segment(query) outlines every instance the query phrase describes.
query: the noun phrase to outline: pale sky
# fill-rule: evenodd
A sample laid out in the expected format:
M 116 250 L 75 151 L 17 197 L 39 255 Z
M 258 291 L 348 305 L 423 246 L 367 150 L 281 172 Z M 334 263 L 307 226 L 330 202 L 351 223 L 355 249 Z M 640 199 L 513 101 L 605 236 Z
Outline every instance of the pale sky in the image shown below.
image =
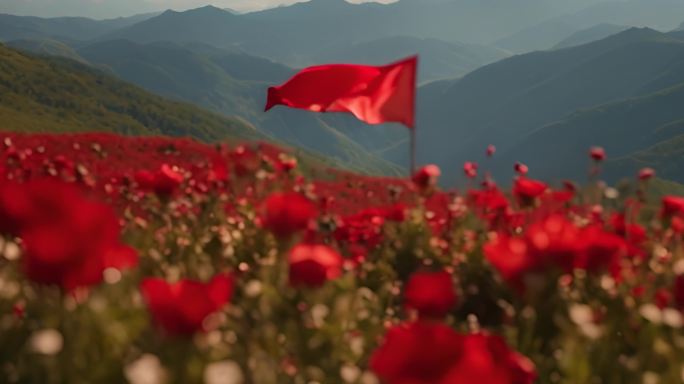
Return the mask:
M 168 9 L 183 10 L 199 7 L 210 4 L 220 8 L 229 8 L 239 11 L 250 11 L 299 2 L 305 0 L 0 0 L 0 13 L 23 15 L 29 15 L 45 17 L 64 16 L 83 16 L 97 18 L 111 18 L 121 16 L 128 16 L 141 13 L 160 11 Z M 349 2 L 358 3 L 372 1 L 388 3 L 396 0 L 348 0 Z

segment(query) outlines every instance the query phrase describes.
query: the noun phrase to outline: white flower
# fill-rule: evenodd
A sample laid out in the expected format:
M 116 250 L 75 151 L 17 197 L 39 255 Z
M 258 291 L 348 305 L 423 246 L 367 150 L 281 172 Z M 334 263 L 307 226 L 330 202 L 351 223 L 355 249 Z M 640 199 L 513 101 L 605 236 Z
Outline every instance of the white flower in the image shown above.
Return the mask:
M 8 242 L 4 244 L 4 257 L 8 260 L 18 260 L 21 255 L 21 250 L 19 246 L 15 243 L 13 242 Z
M 345 383 L 352 383 L 357 382 L 362 374 L 362 372 L 360 368 L 354 365 L 348 364 L 341 367 L 340 374 Z
M 254 279 L 255 280 L 250 280 L 245 286 L 244 290 L 247 297 L 254 298 L 258 296 L 262 293 L 263 287 L 262 283 L 258 280 Z
M 125 371 L 124 373 L 127 380 L 132 384 L 160 384 L 166 382 L 166 373 L 158 357 L 151 354 L 145 354 L 135 361 L 125 367 Z
M 663 316 L 662 312 L 656 305 L 652 304 L 645 304 L 640 307 L 639 311 L 640 315 L 650 322 L 656 324 L 661 324 L 663 320 Z
M 681 328 L 684 323 L 681 312 L 675 309 L 671 308 L 667 308 L 662 311 L 663 316 L 663 320 L 665 324 L 673 328 Z
M 204 384 L 240 384 L 244 383 L 244 379 L 242 371 L 239 365 L 233 361 L 224 361 L 210 364 L 205 368 L 204 375 Z
M 52 329 L 46 329 L 35 332 L 31 337 L 30 342 L 31 349 L 35 352 L 46 355 L 54 355 L 60 352 L 63 346 L 63 337 L 59 331 Z
M 661 381 L 659 377 L 656 373 L 652 372 L 645 372 L 643 375 L 643 384 L 657 384 Z

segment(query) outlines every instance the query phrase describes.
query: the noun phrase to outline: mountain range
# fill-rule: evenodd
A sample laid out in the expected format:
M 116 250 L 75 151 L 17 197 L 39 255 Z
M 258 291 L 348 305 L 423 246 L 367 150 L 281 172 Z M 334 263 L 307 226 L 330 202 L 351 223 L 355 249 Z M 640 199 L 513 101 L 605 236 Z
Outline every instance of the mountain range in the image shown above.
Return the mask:
M 0 115 L 2 119 L 2 129 L 29 132 L 68 132 L 97 130 L 127 134 L 164 134 L 174 136 L 190 136 L 204 141 L 235 140 L 262 140 L 267 138 L 254 127 L 239 119 L 227 117 L 205 111 L 190 104 L 170 101 L 74 61 L 57 58 L 39 58 L 16 51 L 0 44 Z
M 151 13 L 105 20 L 96 20 L 80 17 L 41 18 L 37 17 L 0 14 L 0 41 L 4 41 L 24 39 L 40 39 L 51 38 L 66 41 L 73 44 L 101 36 L 119 29 L 128 27 L 158 15 L 157 13 Z
M 493 170 L 500 176 L 513 174 L 509 164 L 522 160 L 540 176 L 555 179 L 566 177 L 580 177 L 586 170 L 586 149 L 592 145 L 601 145 L 616 157 L 628 157 L 651 146 L 674 138 L 682 132 L 678 120 L 684 117 L 680 89 L 684 81 L 684 40 L 647 28 L 633 28 L 599 41 L 575 47 L 516 56 L 479 69 L 459 80 L 432 83 L 422 89 L 419 124 L 419 152 L 421 161 L 453 166 L 469 160 L 483 160 L 485 147 L 489 144 L 498 145 L 500 158 Z M 623 166 L 607 169 L 607 177 L 613 179 L 631 175 L 636 171 Z M 684 180 L 684 173 L 680 172 L 673 179 Z
M 670 31 L 680 24 L 684 14 L 684 2 L 677 0 L 611 0 L 609 1 L 598 1 L 576 12 L 572 12 L 549 18 L 520 30 L 495 42 L 494 45 L 518 53 L 550 49 L 563 40 L 571 38 L 573 34 L 589 29 L 603 29 L 599 26 L 609 24 L 622 26 L 647 27 L 662 31 Z M 599 33 L 598 38 L 606 37 L 609 35 Z M 586 39 L 581 41 L 587 43 L 591 41 Z
M 71 71 L 84 70 L 86 74 L 103 72 L 120 78 L 164 97 L 201 106 L 214 113 L 195 108 L 196 113 L 224 117 L 229 120 L 240 121 L 249 137 L 254 133 L 258 137 L 268 139 L 306 149 L 311 153 L 324 154 L 339 166 L 377 174 L 397 175 L 401 173 L 400 167 L 370 153 L 343 134 L 326 124 L 320 115 L 294 114 L 290 111 L 282 110 L 267 115 L 256 113 L 263 107 L 264 89 L 270 76 L 289 76 L 290 69 L 263 59 L 229 53 L 208 46 L 191 44 L 186 48 L 169 43 L 157 43 L 141 45 L 118 39 L 69 52 L 78 56 L 80 63 L 72 63 Z M 178 124 L 183 124 L 185 134 L 210 141 L 221 138 L 219 129 L 211 137 L 204 135 L 193 135 L 191 130 L 195 120 L 186 115 L 185 119 L 176 118 Z M 88 127 L 100 127 L 104 123 L 94 119 L 91 112 L 83 111 L 81 129 Z M 15 120 L 22 119 L 27 121 L 22 130 L 38 129 L 28 125 L 32 115 L 21 109 L 9 117 Z M 52 97 L 56 99 L 59 87 L 68 86 L 68 81 L 60 82 L 49 81 L 44 85 L 52 88 Z M 145 98 L 136 97 L 129 101 L 144 110 L 150 102 Z M 27 41 L 16 41 L 13 47 L 27 49 L 47 46 L 34 44 L 26 45 Z M 96 87 L 86 93 L 92 96 L 98 92 L 106 94 L 107 90 L 100 90 Z M 60 115 L 79 118 L 76 112 L 61 111 Z M 127 131 L 145 133 L 147 128 L 136 127 Z M 177 128 L 167 131 L 159 130 L 155 132 L 175 135 Z M 38 76 L 37 71 L 25 74 L 30 80 Z M 46 113 L 44 119 L 54 118 L 54 114 Z M 108 131 L 109 122 L 101 128 Z M 253 122 L 260 123 L 258 132 Z M 14 103 L 14 107 L 19 109 L 20 103 Z M 17 73 L 6 73 L 9 78 Z M 249 80 L 254 78 L 263 78 L 267 80 Z M 169 105 L 168 110 L 178 109 Z M 66 64 L 72 61 L 59 60 Z M 282 121 L 292 121 L 288 125 Z M 72 101 L 69 105 L 79 104 Z M 51 52 L 38 51 L 43 54 Z
M 554 45 L 551 49 L 561 49 L 586 44 L 603 39 L 630 28 L 623 25 L 618 25 L 607 23 L 601 23 L 586 29 L 575 32 L 569 36 Z
M 385 63 L 419 52 L 418 141 L 420 163 L 435 162 L 453 175 L 465 160 L 484 161 L 484 149 L 489 143 L 498 145 L 498 160 L 487 168 L 505 180 L 511 175 L 511 162 L 526 161 L 536 176 L 549 178 L 582 177 L 588 166 L 585 153 L 589 145 L 604 145 L 612 158 L 605 165 L 605 175 L 609 180 L 632 175 L 638 166 L 669 164 L 681 139 L 681 86 L 684 82 L 684 33 L 675 30 L 684 17 L 684 2 L 667 0 L 584 1 L 524 0 L 514 3 L 502 0 L 404 0 L 386 5 L 374 3 L 352 4 L 342 0 L 314 0 L 254 13 L 241 14 L 209 6 L 183 12 L 170 11 L 105 21 L 76 18 L 46 19 L 0 15 L 0 38 L 12 47 L 40 55 L 61 56 L 60 65 L 70 60 L 70 68 L 117 78 L 174 101 L 196 105 L 210 111 L 197 112 L 243 122 L 248 132 L 323 154 L 339 164 L 376 173 L 399 174 L 408 164 L 408 131 L 392 124 L 369 127 L 344 114 L 320 114 L 277 108 L 265 114 L 263 110 L 266 87 L 283 82 L 304 65 L 327 62 Z M 668 179 L 684 181 L 684 175 L 673 165 L 664 171 Z M 667 32 L 632 25 L 651 25 Z

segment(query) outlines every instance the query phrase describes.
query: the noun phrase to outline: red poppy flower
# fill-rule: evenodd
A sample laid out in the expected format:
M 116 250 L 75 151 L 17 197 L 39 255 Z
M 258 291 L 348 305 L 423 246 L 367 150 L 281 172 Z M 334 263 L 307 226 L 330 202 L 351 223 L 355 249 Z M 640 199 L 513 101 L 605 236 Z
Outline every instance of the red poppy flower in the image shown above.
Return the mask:
M 676 196 L 665 196 L 662 200 L 662 213 L 664 216 L 683 215 L 684 213 L 684 197 Z
M 582 229 L 581 234 L 582 249 L 575 262 L 575 268 L 580 268 L 590 272 L 597 272 L 605 270 L 610 270 L 614 271 L 618 268 L 618 264 L 620 257 L 625 255 L 628 248 L 626 241 L 622 238 L 612 233 L 605 231 L 598 225 L 593 225 Z
M 522 176 L 526 175 L 529 171 L 529 170 L 528 166 L 522 163 L 518 162 L 516 162 L 514 166 L 514 169 L 516 173 Z
M 664 288 L 659 289 L 654 293 L 653 298 L 653 302 L 658 308 L 663 309 L 669 307 L 671 303 L 673 298 L 675 298 L 676 304 L 680 309 L 684 309 L 684 280 L 681 276 L 676 278 L 674 286 L 674 292 L 670 292 L 670 291 Z
M 107 205 L 87 200 L 78 189 L 73 185 L 51 179 L 45 179 L 12 186 L 16 199 L 2 209 L 11 214 L 14 227 L 12 231 L 22 239 L 24 250 L 22 259 L 24 274 L 37 283 L 58 285 L 67 290 L 98 284 L 102 279 L 104 269 L 109 267 L 120 268 L 128 268 L 137 265 L 137 253 L 132 249 L 121 244 L 119 240 L 120 230 L 118 220 L 112 208 Z
M 552 215 L 531 225 L 527 230 L 525 235 L 531 256 L 535 259 L 535 263 L 540 266 L 558 266 L 567 271 L 571 271 L 575 265 L 578 254 L 582 252 L 581 231 L 576 225 L 561 215 Z
M 570 190 L 564 189 L 562 190 L 553 190 L 550 196 L 550 201 L 556 203 L 561 204 L 565 204 L 571 202 L 575 195 L 575 192 Z
M 30 196 L 27 193 L 27 187 L 15 183 L 5 182 L 0 185 L 0 233 L 8 234 L 17 236 L 21 230 L 22 226 L 29 216 L 34 215 L 34 206 L 31 202 Z
M 419 321 L 413 323 L 398 325 L 388 330 L 383 342 L 373 353 L 370 359 L 370 367 L 385 384 L 400 384 L 409 383 L 432 384 L 439 383 L 444 377 L 457 363 L 463 352 L 463 337 L 446 325 L 436 323 Z
M 224 158 L 217 155 L 212 157 L 210 164 L 210 169 L 206 178 L 210 181 L 221 182 L 225 182 L 229 179 L 229 174 L 228 167 Z
M 298 163 L 296 158 L 290 156 L 282 155 L 278 157 L 277 168 L 281 171 L 286 172 L 290 172 L 294 169 L 296 168 Z
M 684 275 L 678 275 L 675 279 L 673 290 L 673 295 L 675 303 L 679 309 L 684 309 Z
M 381 346 L 373 352 L 370 361 L 370 367 L 385 384 L 461 384 L 479 381 L 488 384 L 532 384 L 537 376 L 533 362 L 510 348 L 501 337 L 482 333 L 467 335 L 460 335 L 447 326 L 437 323 L 421 321 L 392 327 L 387 333 Z
M 484 245 L 484 254 L 486 258 L 497 270 L 503 279 L 509 284 L 520 291 L 524 290 L 524 276 L 538 267 L 538 263 L 531 255 L 528 251 L 528 246 L 525 240 L 521 238 L 511 237 L 502 234 L 495 239 Z
M 404 292 L 404 307 L 411 308 L 417 310 L 420 316 L 435 317 L 444 317 L 455 305 L 457 300 L 451 275 L 444 270 L 439 272 L 417 272 L 411 275 L 406 285 Z
M 647 230 L 642 226 L 635 223 L 627 223 L 624 214 L 616 213 L 610 217 L 610 223 L 615 233 L 624 239 L 627 247 L 627 252 L 631 255 L 644 256 L 645 253 L 641 246 L 647 239 Z
M 290 250 L 288 259 L 289 263 L 289 280 L 291 285 L 296 286 L 319 287 L 323 285 L 326 281 L 334 279 L 342 275 L 343 258 L 337 251 L 325 245 L 313 244 L 298 244 Z
M 146 171 L 140 171 L 135 174 L 135 180 L 143 191 L 150 191 L 162 197 L 171 196 L 180 186 L 184 180 L 184 175 L 167 164 L 163 164 L 158 171 L 154 172 Z
M 26 316 L 26 309 L 24 304 L 22 303 L 17 303 L 12 306 L 12 313 L 15 319 L 21 320 L 22 319 Z
M 504 194 L 498 188 L 494 187 L 495 188 L 488 188 L 480 191 L 474 190 L 469 191 L 469 196 L 472 200 L 474 205 L 484 211 L 488 212 L 505 210 L 510 205 Z
M 161 327 L 168 335 L 189 335 L 193 333 L 205 331 L 204 320 L 211 314 L 219 310 L 228 303 L 232 295 L 234 287 L 234 280 L 230 275 L 218 274 L 208 283 L 187 279 L 174 283 L 170 283 L 160 278 L 147 278 L 143 280 L 140 286 L 141 291 L 155 324 Z
M 670 228 L 677 234 L 684 234 L 684 220 L 681 216 L 676 216 L 671 219 Z
M 408 208 L 404 204 L 398 203 L 384 209 L 383 210 L 383 216 L 388 220 L 396 222 L 402 222 L 406 220 Z
M 470 162 L 465 162 L 463 168 L 464 172 L 467 177 L 472 179 L 476 177 L 477 175 L 477 169 L 478 167 L 476 163 Z
M 486 150 L 486 154 L 488 157 L 492 157 L 495 153 L 496 151 L 496 147 L 494 146 L 495 145 L 489 144 Z
M 599 162 L 605 160 L 606 156 L 606 154 L 604 148 L 600 147 L 591 147 L 589 153 L 591 158 L 595 161 Z
M 261 221 L 263 226 L 274 234 L 281 237 L 286 237 L 306 229 L 317 214 L 315 205 L 310 201 L 301 195 L 293 192 L 271 194 L 264 202 L 261 209 Z
M 440 175 L 441 175 L 441 171 L 439 167 L 435 165 L 431 164 L 425 166 L 420 169 L 412 176 L 412 180 L 415 185 L 420 189 L 424 189 L 435 186 Z
M 234 166 L 235 174 L 240 177 L 244 177 L 249 175 L 253 175 L 260 165 L 260 159 L 257 153 L 253 150 L 242 145 L 240 145 L 230 152 L 230 157 Z
M 524 177 L 518 177 L 515 181 L 513 191 L 514 195 L 520 199 L 527 200 L 533 199 L 540 196 L 547 190 L 548 186 L 544 183 L 540 181 L 531 179 Z
M 122 244 L 118 244 L 108 248 L 110 249 L 103 255 L 104 259 L 103 263 L 105 268 L 112 268 L 121 270 L 135 267 L 138 263 L 138 254 L 135 249 L 127 245 Z
M 463 353 L 458 361 L 439 384 L 458 384 L 479 382 L 485 384 L 531 384 L 535 382 L 537 376 L 534 364 L 524 356 L 511 349 L 500 336 L 479 333 L 464 336 L 462 343 Z
M 644 181 L 648 180 L 652 178 L 656 175 L 656 171 L 654 169 L 650 168 L 642 168 L 638 173 L 638 178 L 643 181 Z

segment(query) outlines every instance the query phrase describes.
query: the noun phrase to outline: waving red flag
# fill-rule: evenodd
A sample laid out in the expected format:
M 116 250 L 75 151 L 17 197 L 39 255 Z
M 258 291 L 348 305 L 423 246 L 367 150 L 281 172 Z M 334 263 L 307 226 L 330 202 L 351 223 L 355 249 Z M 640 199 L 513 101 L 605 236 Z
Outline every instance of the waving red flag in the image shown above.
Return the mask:
M 341 112 L 350 113 L 368 124 L 378 124 L 386 122 L 397 122 L 414 129 L 415 117 L 415 103 L 417 56 L 384 66 L 374 66 L 343 64 L 320 65 L 304 69 L 282 85 L 268 88 L 267 111 L 276 105 L 283 105 L 293 108 L 304 109 L 316 112 Z

